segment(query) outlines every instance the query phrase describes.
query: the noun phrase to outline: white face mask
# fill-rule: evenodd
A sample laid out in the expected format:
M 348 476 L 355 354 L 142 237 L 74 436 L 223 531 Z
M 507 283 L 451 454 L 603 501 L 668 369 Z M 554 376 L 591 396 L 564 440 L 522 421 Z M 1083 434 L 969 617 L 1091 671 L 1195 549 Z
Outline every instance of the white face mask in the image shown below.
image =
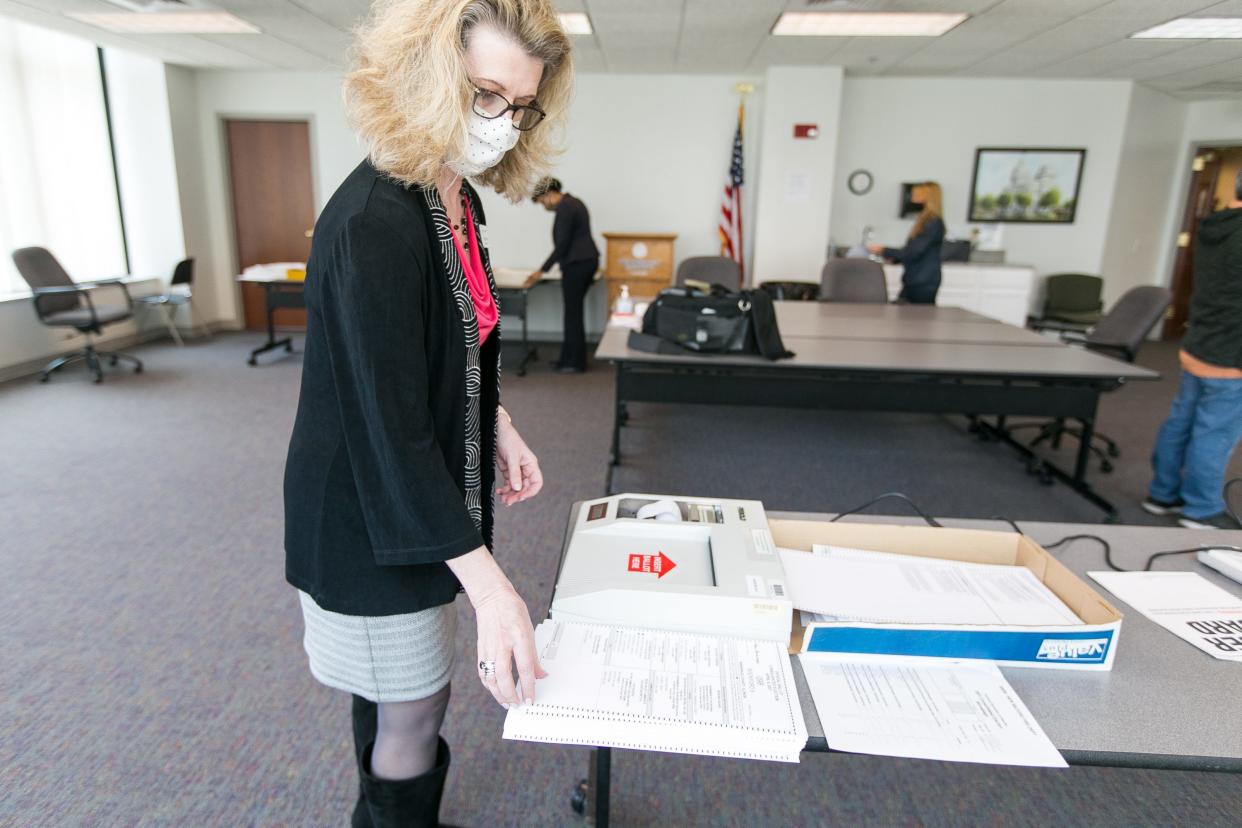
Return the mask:
M 499 118 L 487 119 L 471 111 L 467 128 L 468 138 L 465 157 L 448 161 L 448 167 L 463 177 L 471 177 L 479 175 L 499 163 L 505 153 L 516 145 L 520 135 L 511 116 L 507 113 Z

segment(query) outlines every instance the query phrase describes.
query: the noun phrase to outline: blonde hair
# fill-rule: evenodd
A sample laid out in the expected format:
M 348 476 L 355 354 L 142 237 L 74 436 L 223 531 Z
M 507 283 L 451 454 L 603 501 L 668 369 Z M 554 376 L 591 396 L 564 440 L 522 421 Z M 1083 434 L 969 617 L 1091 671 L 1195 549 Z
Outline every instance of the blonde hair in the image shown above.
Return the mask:
M 924 190 L 924 205 L 913 226 L 909 237 L 913 238 L 922 232 L 928 222 L 933 218 L 942 218 L 943 214 L 942 199 L 942 191 L 940 185 L 934 181 L 927 181 L 917 185 Z
M 465 52 L 472 31 L 490 26 L 544 63 L 536 100 L 548 115 L 535 129 L 521 133 L 518 143 L 501 161 L 476 179 L 515 202 L 526 196 L 560 149 L 555 144 L 563 126 L 572 80 L 570 44 L 550 0 L 377 0 L 368 19 L 357 30 L 344 90 L 348 116 L 376 168 L 406 185 L 432 187 L 448 156 L 464 153 L 473 90 L 465 67 Z

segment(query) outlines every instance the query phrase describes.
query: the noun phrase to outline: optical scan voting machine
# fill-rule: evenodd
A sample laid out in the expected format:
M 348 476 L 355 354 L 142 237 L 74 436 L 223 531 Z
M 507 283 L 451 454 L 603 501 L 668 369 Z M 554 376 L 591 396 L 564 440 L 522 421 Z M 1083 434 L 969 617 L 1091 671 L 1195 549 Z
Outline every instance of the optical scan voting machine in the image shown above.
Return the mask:
M 787 642 L 790 636 L 792 607 L 785 588 L 783 570 L 762 505 L 759 501 L 622 494 L 580 503 L 571 520 L 551 605 L 552 619 L 606 624 L 640 626 L 748 637 Z

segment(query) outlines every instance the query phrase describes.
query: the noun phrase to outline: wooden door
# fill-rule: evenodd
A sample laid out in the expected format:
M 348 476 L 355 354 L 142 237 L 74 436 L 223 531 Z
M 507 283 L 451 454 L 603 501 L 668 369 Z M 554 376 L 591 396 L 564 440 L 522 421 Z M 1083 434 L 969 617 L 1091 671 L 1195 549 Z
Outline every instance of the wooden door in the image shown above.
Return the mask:
M 1172 284 L 1173 302 L 1162 329 L 1162 338 L 1166 340 L 1180 339 L 1184 334 L 1187 322 L 1190 298 L 1193 288 L 1193 253 L 1197 231 L 1200 221 L 1212 212 L 1214 207 L 1216 185 L 1222 162 L 1220 153 L 1212 149 L 1201 149 L 1193 159 L 1192 178 L 1177 241 L 1177 247 Z
M 305 121 L 227 120 L 226 129 L 237 258 L 241 270 L 253 264 L 279 262 L 305 262 L 309 255 L 315 215 L 309 139 L 309 124 Z M 266 311 L 263 287 L 252 284 L 242 284 L 246 329 L 265 329 Z M 304 329 L 306 316 L 302 309 L 280 309 L 274 315 L 276 325 L 282 328 Z

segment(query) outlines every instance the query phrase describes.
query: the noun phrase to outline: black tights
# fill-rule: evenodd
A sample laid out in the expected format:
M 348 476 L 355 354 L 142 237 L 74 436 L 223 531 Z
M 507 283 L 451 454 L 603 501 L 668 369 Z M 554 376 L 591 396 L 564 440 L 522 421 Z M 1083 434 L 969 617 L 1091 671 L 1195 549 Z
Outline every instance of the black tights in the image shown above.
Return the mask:
M 439 732 L 443 722 L 450 694 L 450 686 L 446 685 L 442 690 L 424 699 L 407 702 L 382 702 L 377 704 L 375 736 L 370 759 L 370 773 L 377 778 L 391 780 L 409 779 L 425 773 L 436 766 Z M 359 701 L 355 698 L 355 710 Z

